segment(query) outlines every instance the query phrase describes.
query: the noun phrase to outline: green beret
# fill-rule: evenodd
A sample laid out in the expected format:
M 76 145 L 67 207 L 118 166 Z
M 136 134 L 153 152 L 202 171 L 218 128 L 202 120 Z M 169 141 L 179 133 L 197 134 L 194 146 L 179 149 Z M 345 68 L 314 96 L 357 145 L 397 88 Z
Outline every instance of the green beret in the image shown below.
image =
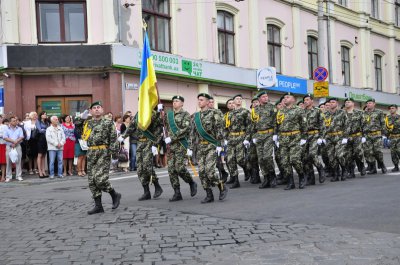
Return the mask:
M 330 98 L 329 98 L 327 102 L 336 101 L 338 102 L 339 101 L 338 98 L 334 97 Z
M 198 94 L 197 98 L 202 97 L 204 97 L 208 99 L 212 99 L 212 98 L 209 94 L 205 93 L 202 93 Z
M 392 105 L 389 105 L 388 109 L 391 109 L 389 108 L 393 107 L 397 109 L 399 107 L 395 104 L 390 104 Z
M 252 103 L 257 100 L 258 100 L 260 99 L 256 96 L 252 98 L 254 99 L 251 100 L 251 104 Z
M 172 101 L 176 99 L 180 100 L 180 101 L 184 102 L 184 98 L 182 96 L 176 95 L 172 97 Z
M 289 95 L 290 96 L 294 96 L 293 93 L 289 92 L 288 92 L 284 94 L 283 97 Z
M 304 104 L 305 103 L 301 100 L 302 101 L 297 102 L 298 107 L 300 104 Z
M 267 91 L 265 90 L 263 90 L 259 92 L 256 96 L 258 98 L 265 94 L 267 94 Z
M 350 98 L 346 98 L 345 101 L 346 103 L 346 101 L 350 101 L 355 102 L 353 98 L 349 97 Z
M 232 99 L 232 97 L 230 100 L 229 98 L 226 102 L 226 104 L 227 106 L 229 102 L 234 100 Z
M 320 107 L 325 105 L 325 102 L 324 102 L 320 104 L 319 105 L 319 109 Z
M 234 96 L 231 98 L 234 99 L 237 97 L 239 97 L 243 98 L 242 94 L 238 94 Z
M 367 100 L 366 103 L 370 102 L 374 102 L 375 104 L 375 99 L 371 98 Z
M 93 102 L 90 106 L 90 110 L 91 109 L 95 106 L 102 106 L 102 105 L 101 101 L 95 101 L 97 102 Z
M 279 103 L 283 103 L 282 102 L 284 98 L 284 96 L 283 96 L 279 99 Z
M 276 106 L 281 103 L 281 101 L 277 101 L 275 104 L 275 106 Z
M 313 99 L 313 95 L 309 93 L 307 94 L 303 97 L 303 102 L 304 100 L 304 99 L 308 97 L 312 99 Z
M 210 95 L 210 98 L 208 99 L 213 100 L 214 99 L 213 96 Z

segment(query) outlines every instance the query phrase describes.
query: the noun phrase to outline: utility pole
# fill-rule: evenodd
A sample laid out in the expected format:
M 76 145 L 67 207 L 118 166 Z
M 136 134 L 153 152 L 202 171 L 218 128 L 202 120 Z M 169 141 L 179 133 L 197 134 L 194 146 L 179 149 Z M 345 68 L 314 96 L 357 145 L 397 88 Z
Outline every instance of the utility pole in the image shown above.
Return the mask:
M 321 66 L 326 68 L 326 53 L 325 49 L 327 42 L 327 37 L 325 25 L 324 8 L 324 0 L 317 0 L 318 4 L 318 56 L 318 66 Z M 325 102 L 327 100 L 324 98 L 320 98 L 319 101 L 321 103 Z

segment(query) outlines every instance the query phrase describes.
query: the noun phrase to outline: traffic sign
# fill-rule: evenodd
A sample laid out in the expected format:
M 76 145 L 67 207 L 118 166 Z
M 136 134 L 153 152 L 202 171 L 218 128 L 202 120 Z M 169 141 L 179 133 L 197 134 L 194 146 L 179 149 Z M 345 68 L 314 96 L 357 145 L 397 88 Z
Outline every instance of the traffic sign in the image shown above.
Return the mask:
M 324 81 L 322 82 L 315 82 L 314 84 L 314 88 L 313 93 L 315 98 L 321 98 L 328 97 L 329 95 L 329 83 L 328 81 Z
M 318 82 L 320 82 L 325 81 L 328 77 L 328 70 L 326 68 L 322 67 L 318 67 L 314 70 L 313 75 L 313 79 Z

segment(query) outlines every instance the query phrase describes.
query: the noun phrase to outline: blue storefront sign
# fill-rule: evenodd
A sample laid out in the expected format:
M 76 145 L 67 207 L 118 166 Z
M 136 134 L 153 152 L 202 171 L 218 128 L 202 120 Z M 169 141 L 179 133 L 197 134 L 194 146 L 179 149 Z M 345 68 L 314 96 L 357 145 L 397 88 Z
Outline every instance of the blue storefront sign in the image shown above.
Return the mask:
M 299 78 L 281 75 L 277 75 L 277 81 L 275 86 L 266 88 L 266 89 L 271 90 L 285 92 L 290 92 L 296 94 L 303 94 L 301 95 L 307 94 L 307 81 L 308 80 Z
M 2 87 L 0 87 L 0 107 L 4 107 L 4 88 Z

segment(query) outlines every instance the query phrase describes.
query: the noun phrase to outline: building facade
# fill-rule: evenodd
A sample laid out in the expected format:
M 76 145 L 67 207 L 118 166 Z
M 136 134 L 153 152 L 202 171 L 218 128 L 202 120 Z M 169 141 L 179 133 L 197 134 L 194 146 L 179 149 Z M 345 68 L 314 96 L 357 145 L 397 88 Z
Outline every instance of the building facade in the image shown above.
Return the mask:
M 0 69 L 2 73 L 0 84 L 4 89 L 4 110 L 19 115 L 34 110 L 44 110 L 53 114 L 73 114 L 80 112 L 95 100 L 104 100 L 106 109 L 116 114 L 128 110 L 137 111 L 140 61 L 143 38 L 143 20 L 147 25 L 147 30 L 153 51 L 160 97 L 168 108 L 172 95 L 179 94 L 186 98 L 186 108 L 190 113 L 196 110 L 196 95 L 200 92 L 209 92 L 216 100 L 216 107 L 223 108 L 226 100 L 235 94 L 242 93 L 248 107 L 252 98 L 257 92 L 257 69 L 270 66 L 275 67 L 278 74 L 277 86 L 270 88 L 271 101 L 276 101 L 286 90 L 301 95 L 313 90 L 312 72 L 319 65 L 318 58 L 324 58 L 325 66 L 329 71 L 330 95 L 342 98 L 353 95 L 360 103 L 369 97 L 378 98 L 378 103 L 383 107 L 388 104 L 400 102 L 400 0 L 344 1 L 325 1 L 323 21 L 324 36 L 318 36 L 318 22 L 317 1 L 278 0 L 211 1 L 173 0 L 0 0 Z M 318 54 L 318 40 L 323 44 L 323 55 Z

